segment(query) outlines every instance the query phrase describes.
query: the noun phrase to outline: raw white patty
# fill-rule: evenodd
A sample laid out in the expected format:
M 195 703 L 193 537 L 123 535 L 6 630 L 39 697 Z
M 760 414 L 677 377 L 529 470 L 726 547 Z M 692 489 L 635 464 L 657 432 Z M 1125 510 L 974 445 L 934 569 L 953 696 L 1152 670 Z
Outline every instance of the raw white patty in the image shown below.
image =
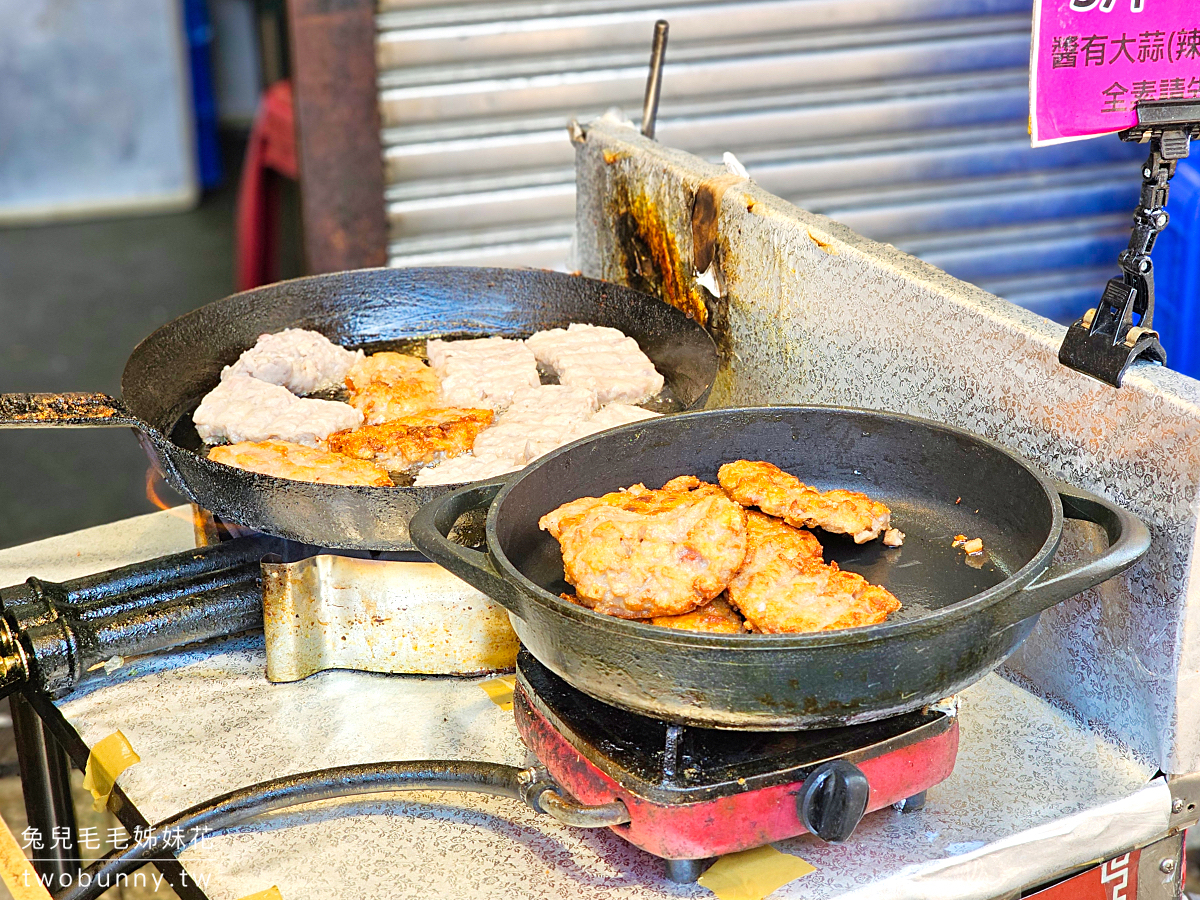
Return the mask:
M 362 351 L 351 352 L 333 343 L 317 332 L 301 329 L 286 329 L 277 333 L 261 335 L 254 347 L 244 352 L 234 364 L 225 368 L 222 373 L 222 380 L 235 375 L 246 375 L 284 387 L 296 394 L 306 394 L 342 386 L 347 372 L 363 355 Z
M 583 324 L 571 324 L 568 329 L 552 329 L 534 334 L 524 342 L 533 352 L 538 361 L 556 373 L 561 384 L 589 389 L 595 392 L 601 405 L 617 402 L 632 404 L 644 402 L 662 389 L 665 381 L 635 341 L 617 329 Z
M 300 399 L 283 387 L 241 374 L 233 374 L 222 380 L 218 386 L 205 397 L 192 417 L 200 437 L 208 444 L 279 439 L 313 446 L 335 431 L 358 427 L 362 422 L 362 413 L 345 403 L 312 399 Z
M 450 341 L 434 339 L 427 342 L 427 351 L 430 364 L 441 382 L 443 397 L 448 406 L 464 408 L 488 408 L 500 411 L 508 408 L 517 390 L 540 385 L 535 356 L 524 343 L 499 337 Z

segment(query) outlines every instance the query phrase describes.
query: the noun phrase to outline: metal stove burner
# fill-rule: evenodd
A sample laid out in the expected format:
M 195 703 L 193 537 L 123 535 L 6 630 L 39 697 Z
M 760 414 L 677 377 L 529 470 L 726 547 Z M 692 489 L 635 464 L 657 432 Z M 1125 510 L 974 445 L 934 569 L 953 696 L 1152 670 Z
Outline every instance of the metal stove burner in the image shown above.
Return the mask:
M 130 657 L 262 628 L 261 560 L 268 555 L 287 552 L 286 541 L 257 534 L 205 548 L 182 552 L 59 584 L 30 577 L 24 584 L 0 588 L 0 697 L 22 686 L 46 692 L 56 699 L 69 693 L 92 671 L 112 657 Z
M 789 732 L 728 731 L 675 725 L 616 709 L 577 691 L 522 650 L 518 658 L 514 710 L 521 737 L 555 780 L 580 801 L 594 805 L 620 799 L 629 810 L 630 822 L 613 829 L 635 845 L 667 860 L 669 877 L 693 881 L 700 867 L 684 863 L 749 848 L 808 832 L 829 841 L 847 840 L 865 813 L 895 805 L 907 812 L 922 807 L 925 790 L 947 778 L 952 770 L 958 744 L 958 722 L 952 708 L 931 708 L 877 722 L 838 728 Z

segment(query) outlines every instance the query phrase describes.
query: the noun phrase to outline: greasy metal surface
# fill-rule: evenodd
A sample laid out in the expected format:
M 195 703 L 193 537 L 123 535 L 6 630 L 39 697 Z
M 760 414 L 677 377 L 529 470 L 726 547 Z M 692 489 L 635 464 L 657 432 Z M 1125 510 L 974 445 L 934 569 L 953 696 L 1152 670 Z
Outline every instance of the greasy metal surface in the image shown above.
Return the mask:
M 71 426 L 92 424 L 136 426 L 137 420 L 124 409 L 120 402 L 104 394 L 88 393 L 55 394 L 47 393 L 23 393 L 19 394 L 0 394 L 0 420 L 12 424 L 26 423 L 33 425 L 41 424 Z
M 708 313 L 702 293 L 685 274 L 695 269 L 687 243 L 681 245 L 679 235 L 673 232 L 659 214 L 653 201 L 634 186 L 626 190 L 616 190 L 610 202 L 617 242 L 625 254 L 623 269 L 628 276 L 625 282 L 636 289 L 660 298 L 702 324 L 707 324 Z M 618 163 L 620 154 L 605 158 L 606 164 Z
M 700 274 L 708 270 L 715 256 L 718 233 L 718 215 L 722 198 L 726 190 L 745 181 L 740 175 L 731 174 L 707 179 L 699 185 L 693 202 L 691 222 L 694 253 L 694 270 Z
M 866 722 L 920 708 L 954 693 L 999 665 L 1031 631 L 1039 611 L 1119 572 L 1146 549 L 1124 559 L 1117 548 L 1082 580 L 1043 589 L 1035 580 L 1050 564 L 1062 532 L 1062 502 L 1045 478 L 1006 450 L 967 433 L 909 417 L 828 407 L 777 407 L 722 410 L 658 419 L 598 435 L 550 454 L 500 485 L 467 489 L 429 503 L 412 522 L 413 536 L 421 551 L 507 606 L 522 644 L 544 665 L 578 689 L 606 703 L 668 721 L 711 727 L 784 730 Z M 537 522 L 544 514 L 580 496 L 595 496 L 640 482 L 655 487 L 682 473 L 714 482 L 720 464 L 738 459 L 765 459 L 823 489 L 841 487 L 865 492 L 890 506 L 894 524 L 908 535 L 898 549 L 821 534 L 826 558 L 889 589 L 906 605 L 885 624 L 847 630 L 789 635 L 720 635 L 674 631 L 595 613 L 558 596 L 565 589 L 559 545 Z M 486 555 L 463 548 L 442 537 L 459 511 L 489 502 Z M 979 567 L 951 546 L 959 532 L 983 539 L 987 559 Z
M 1200 771 L 1200 586 L 1194 563 L 1200 513 L 1200 382 L 1161 368 L 1136 366 L 1119 392 L 1061 366 L 1056 357 L 1064 329 L 830 221 L 791 206 L 752 184 L 727 192 L 721 207 L 718 278 L 728 312 L 730 361 L 713 392 L 716 405 L 809 402 L 834 403 L 906 413 L 956 425 L 1017 450 L 1053 476 L 1102 495 L 1145 520 L 1154 535 L 1151 550 L 1128 574 L 1049 611 L 1009 666 L 1170 773 Z M 611 243 L 613 221 L 605 211 L 613 180 L 628 180 L 655 198 L 659 212 L 676 232 L 690 230 L 690 197 L 699 182 L 722 169 L 622 130 L 595 122 L 579 150 L 579 246 L 582 269 L 590 274 L 619 280 L 623 256 Z M 1090 551 L 1093 530 L 1068 523 L 1063 540 L 1070 559 Z M 1128 217 L 1117 231 L 1115 252 L 1128 241 Z M 620 166 L 606 165 L 604 154 L 626 154 Z M 1061 280 L 1045 287 L 1050 293 L 1065 289 Z
M 268 679 L 274 682 L 296 681 L 323 670 L 335 668 L 391 673 L 457 675 L 477 674 L 513 668 L 519 645 L 504 608 L 442 568 L 430 563 L 371 560 L 321 554 L 296 563 L 263 563 L 263 610 Z
M 29 686 L 58 698 L 69 693 L 92 671 L 110 659 L 131 657 L 260 628 L 262 624 L 260 559 L 279 549 L 280 541 L 259 535 L 201 550 L 185 552 L 62 583 L 52 583 L 31 576 L 26 583 L 0 589 L 0 611 L 19 640 L 25 663 L 20 669 L 11 669 L 3 688 L 12 689 L 14 678 L 28 679 Z
M 133 351 L 122 378 L 123 403 L 139 423 L 141 444 L 169 483 L 187 498 L 229 521 L 302 543 L 343 549 L 412 550 L 407 522 L 421 505 L 447 488 L 333 486 L 285 480 L 221 465 L 193 452 L 201 446 L 189 417 L 204 395 L 217 384 L 222 367 L 231 363 L 262 334 L 292 327 L 312 328 L 347 346 L 381 349 L 416 337 L 481 335 L 525 336 L 537 330 L 583 322 L 616 327 L 636 338 L 685 409 L 704 405 L 717 368 L 713 342 L 699 325 L 653 298 L 619 286 L 551 271 L 449 268 L 363 270 L 298 279 L 234 295 L 194 311 L 160 328 Z M 4 398 L 20 415 L 6 419 L 0 406 L 0 425 L 21 426 L 64 424 L 126 425 L 131 421 L 113 401 L 116 417 L 80 417 L 72 406 L 68 422 L 28 416 L 29 394 Z M 42 396 L 39 409 L 52 409 L 53 402 Z

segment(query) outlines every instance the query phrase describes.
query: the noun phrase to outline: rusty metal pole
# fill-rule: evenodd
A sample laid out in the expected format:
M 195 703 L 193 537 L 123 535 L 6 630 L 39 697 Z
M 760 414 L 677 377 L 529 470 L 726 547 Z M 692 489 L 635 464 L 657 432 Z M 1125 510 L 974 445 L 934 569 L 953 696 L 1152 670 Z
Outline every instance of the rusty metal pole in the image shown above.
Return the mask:
M 667 20 L 658 20 L 655 26 L 649 70 L 644 100 L 641 131 L 644 136 L 653 140 L 655 135 L 657 114 L 661 89 L 662 71 L 669 26 Z
M 374 0 L 287 0 L 290 35 L 290 53 L 306 264 L 309 274 L 387 265 L 388 230 L 375 51 L 376 28 Z

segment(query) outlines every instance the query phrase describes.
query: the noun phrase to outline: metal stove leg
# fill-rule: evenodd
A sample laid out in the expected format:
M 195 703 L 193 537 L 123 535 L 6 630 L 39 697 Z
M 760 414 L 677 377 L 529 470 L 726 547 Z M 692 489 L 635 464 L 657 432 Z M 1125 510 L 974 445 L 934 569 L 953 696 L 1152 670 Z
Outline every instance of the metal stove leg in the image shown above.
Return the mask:
M 922 791 L 918 793 L 893 804 L 894 808 L 903 813 L 915 812 L 923 809 L 926 803 L 926 791 Z
M 672 882 L 680 884 L 695 883 L 704 870 L 706 860 L 700 859 L 666 859 L 666 876 Z
M 71 795 L 69 766 L 64 752 L 24 696 L 14 693 L 9 699 L 28 824 L 42 845 L 40 849 L 34 845 L 34 867 L 39 874 L 54 877 L 57 883 L 66 883 L 60 876 L 68 875 L 73 879 L 80 870 L 75 812 Z

